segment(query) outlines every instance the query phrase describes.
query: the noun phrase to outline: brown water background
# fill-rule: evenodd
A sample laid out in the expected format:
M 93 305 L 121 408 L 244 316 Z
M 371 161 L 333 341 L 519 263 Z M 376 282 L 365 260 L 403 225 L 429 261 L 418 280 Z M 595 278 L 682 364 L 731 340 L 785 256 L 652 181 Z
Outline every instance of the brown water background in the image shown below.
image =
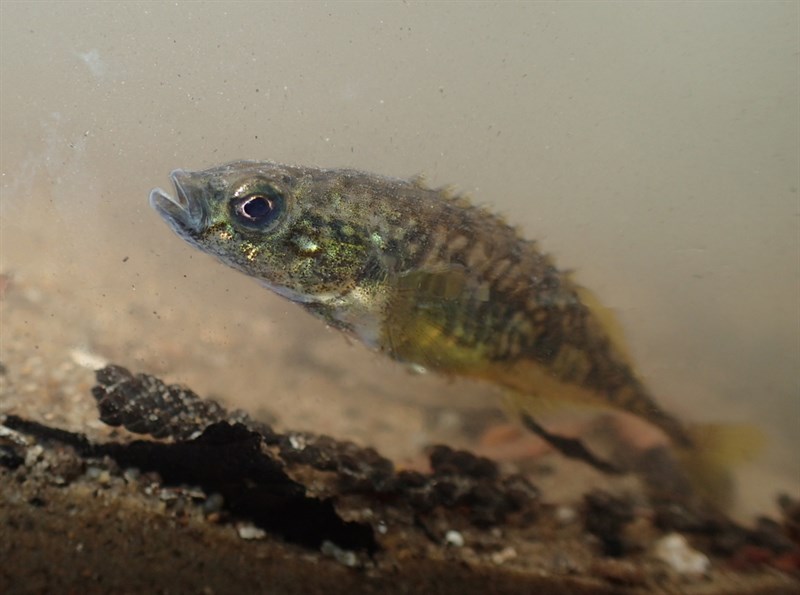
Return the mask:
M 750 476 L 752 506 L 764 505 L 780 489 L 799 489 L 800 465 L 795 454 L 800 418 L 800 210 L 798 206 L 798 2 L 592 3 L 263 3 L 3 2 L 0 8 L 0 271 L 56 296 L 59 307 L 31 323 L 31 336 L 2 336 L 2 346 L 27 341 L 46 358 L 58 359 L 57 344 L 106 356 L 139 371 L 152 371 L 249 408 L 266 407 L 288 426 L 335 432 L 324 420 L 359 415 L 349 400 L 359 394 L 361 406 L 410 408 L 437 401 L 456 408 L 495 398 L 487 388 L 414 376 L 323 327 L 295 307 L 179 241 L 147 205 L 147 193 L 175 168 L 197 169 L 241 158 L 363 169 L 401 177 L 424 174 L 432 185 L 451 184 L 508 217 L 618 313 L 641 373 L 667 407 L 688 419 L 756 422 L 771 442 Z M 416 428 L 386 448 L 400 454 L 419 446 Z M 59 338 L 59 318 L 82 330 Z M 370 443 L 375 436 L 355 432 L 352 437 Z

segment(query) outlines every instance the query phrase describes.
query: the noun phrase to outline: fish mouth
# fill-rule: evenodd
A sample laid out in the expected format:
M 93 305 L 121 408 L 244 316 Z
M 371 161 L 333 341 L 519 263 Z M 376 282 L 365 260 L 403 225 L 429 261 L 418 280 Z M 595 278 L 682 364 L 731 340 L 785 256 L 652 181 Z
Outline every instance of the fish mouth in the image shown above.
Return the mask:
M 205 226 L 205 213 L 200 190 L 194 187 L 191 174 L 181 169 L 176 169 L 170 173 L 170 178 L 175 188 L 175 197 L 170 195 L 160 188 L 156 188 L 151 191 L 149 197 L 150 204 L 178 234 L 187 237 L 193 236 L 200 232 Z

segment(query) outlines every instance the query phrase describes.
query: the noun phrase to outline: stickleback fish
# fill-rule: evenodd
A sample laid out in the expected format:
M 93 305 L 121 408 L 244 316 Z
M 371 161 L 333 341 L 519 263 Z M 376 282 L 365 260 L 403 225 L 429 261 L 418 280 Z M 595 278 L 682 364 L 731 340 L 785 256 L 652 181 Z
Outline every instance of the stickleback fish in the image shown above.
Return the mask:
M 631 412 L 665 432 L 677 452 L 688 453 L 696 475 L 709 471 L 700 461 L 720 462 L 719 451 L 730 452 L 737 433 L 692 429 L 659 406 L 634 371 L 612 317 L 591 294 L 558 269 L 551 258 L 498 217 L 445 190 L 426 188 L 422 182 L 389 178 L 353 170 L 291 166 L 268 162 L 240 161 L 198 172 L 172 171 L 175 198 L 158 188 L 151 192 L 150 203 L 179 236 L 336 327 L 394 359 L 448 375 L 479 378 L 505 387 L 528 426 L 541 429 L 532 419 L 544 400 Z M 582 450 L 581 457 L 597 464 L 598 460 Z

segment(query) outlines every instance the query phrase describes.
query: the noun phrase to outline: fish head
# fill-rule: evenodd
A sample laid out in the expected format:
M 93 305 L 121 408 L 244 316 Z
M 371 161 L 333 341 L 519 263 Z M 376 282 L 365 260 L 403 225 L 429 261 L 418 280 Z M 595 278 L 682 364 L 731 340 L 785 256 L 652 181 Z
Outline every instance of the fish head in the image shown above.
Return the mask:
M 158 187 L 150 193 L 150 203 L 176 233 L 191 244 L 249 275 L 279 294 L 297 302 L 325 302 L 345 294 L 354 288 L 362 271 L 369 265 L 374 253 L 368 234 L 362 233 L 352 225 L 352 209 L 341 205 L 342 198 L 324 170 L 287 166 L 269 162 L 239 161 L 210 169 L 194 172 L 176 170 L 169 174 L 176 190 L 173 197 Z

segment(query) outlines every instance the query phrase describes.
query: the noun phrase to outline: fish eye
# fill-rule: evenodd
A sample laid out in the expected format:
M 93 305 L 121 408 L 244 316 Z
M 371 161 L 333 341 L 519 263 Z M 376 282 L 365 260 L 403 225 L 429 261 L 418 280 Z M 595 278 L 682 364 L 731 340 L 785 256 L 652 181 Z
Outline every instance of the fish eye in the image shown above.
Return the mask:
M 263 229 L 278 218 L 283 209 L 284 202 L 281 194 L 271 187 L 247 193 L 241 196 L 236 196 L 232 202 L 232 210 L 237 221 L 247 227 L 257 229 Z

